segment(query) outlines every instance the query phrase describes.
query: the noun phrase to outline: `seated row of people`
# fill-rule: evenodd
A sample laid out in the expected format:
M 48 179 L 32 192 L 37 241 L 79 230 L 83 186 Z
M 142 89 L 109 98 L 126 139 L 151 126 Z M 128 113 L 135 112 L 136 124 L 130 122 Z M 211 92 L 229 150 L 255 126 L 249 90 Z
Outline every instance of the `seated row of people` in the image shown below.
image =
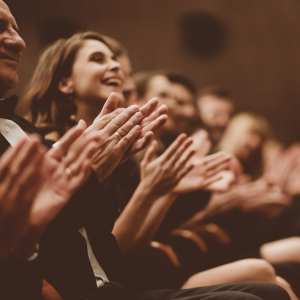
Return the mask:
M 197 128 L 199 121 L 196 116 L 195 90 L 192 84 L 182 76 L 166 72 L 143 74 L 136 78 L 136 91 L 131 75 L 130 63 L 125 48 L 114 40 L 94 32 L 83 32 L 56 42 L 43 52 L 24 100 L 29 103 L 30 110 L 26 120 L 14 114 L 15 97 L 0 101 L 1 140 L 0 189 L 1 220 L 0 227 L 1 249 L 0 273 L 2 278 L 0 292 L 3 299 L 41 299 L 40 287 L 41 279 L 45 279 L 56 289 L 63 299 L 204 299 L 298 299 L 287 282 L 276 274 L 270 264 L 261 260 L 244 260 L 200 273 L 188 275 L 176 290 L 141 290 L 136 279 L 140 274 L 134 274 L 134 264 L 145 252 L 150 242 L 161 228 L 168 212 L 177 202 L 180 209 L 189 211 L 182 223 L 191 217 L 188 204 L 192 194 L 204 190 L 212 192 L 206 209 L 217 195 L 227 193 L 241 172 L 241 167 L 236 159 L 226 152 L 219 152 L 209 155 L 210 143 L 205 132 L 201 131 L 188 138 Z M 17 24 L 6 4 L 0 0 L 1 19 L 4 28 L 0 34 L 0 97 L 4 96 L 17 82 L 17 64 L 26 45 L 17 32 Z M 198 210 L 203 211 L 205 203 L 198 198 Z M 28 133 L 39 133 L 41 140 Z M 184 198 L 188 202 L 182 206 Z

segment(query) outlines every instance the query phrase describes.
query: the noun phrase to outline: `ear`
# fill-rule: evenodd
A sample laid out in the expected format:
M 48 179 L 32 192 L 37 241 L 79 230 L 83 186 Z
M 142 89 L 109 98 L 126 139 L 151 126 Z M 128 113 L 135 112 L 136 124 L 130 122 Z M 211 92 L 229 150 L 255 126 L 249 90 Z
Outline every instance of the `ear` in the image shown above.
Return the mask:
M 58 84 L 58 90 L 65 94 L 73 94 L 74 92 L 74 90 L 72 82 L 70 79 L 71 78 L 62 78 L 60 82 Z

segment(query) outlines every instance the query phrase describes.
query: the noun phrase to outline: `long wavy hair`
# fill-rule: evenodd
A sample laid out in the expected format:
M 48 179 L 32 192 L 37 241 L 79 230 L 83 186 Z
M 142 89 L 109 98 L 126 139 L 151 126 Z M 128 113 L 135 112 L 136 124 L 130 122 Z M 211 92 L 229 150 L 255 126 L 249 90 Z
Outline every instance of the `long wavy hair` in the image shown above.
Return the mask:
M 115 53 L 106 40 L 106 37 L 96 32 L 89 31 L 76 33 L 68 39 L 60 39 L 55 42 L 46 48 L 40 57 L 26 94 L 23 99 L 30 106 L 30 114 L 29 118 L 44 135 L 53 131 L 57 131 L 59 135 L 63 135 L 67 129 L 77 124 L 72 116 L 76 114 L 76 107 L 71 94 L 67 95 L 63 93 L 58 89 L 58 85 L 62 78 L 69 78 L 72 74 L 72 70 L 76 55 L 86 40 L 91 39 L 100 41 L 106 45 Z

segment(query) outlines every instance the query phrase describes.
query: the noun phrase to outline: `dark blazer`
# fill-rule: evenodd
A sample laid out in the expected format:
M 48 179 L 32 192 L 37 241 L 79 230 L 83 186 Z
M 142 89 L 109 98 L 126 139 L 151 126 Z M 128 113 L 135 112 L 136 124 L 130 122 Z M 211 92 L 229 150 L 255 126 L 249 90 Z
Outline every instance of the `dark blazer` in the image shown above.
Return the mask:
M 84 237 L 77 231 L 83 227 L 86 229 L 93 251 L 99 263 L 107 275 L 110 281 L 125 283 L 128 281 L 129 268 L 125 259 L 119 248 L 115 238 L 111 233 L 117 215 L 118 205 L 118 197 L 117 172 L 114 172 L 104 184 L 100 184 L 95 174 L 92 174 L 86 183 L 76 192 L 63 210 L 58 215 L 55 220 L 50 223 L 44 233 L 40 241 L 40 252 L 39 256 L 30 266 L 30 273 L 32 271 L 40 277 L 46 280 L 60 293 L 64 300 L 86 299 L 87 295 L 95 293 L 97 289 L 95 280 L 92 268 L 88 258 L 86 243 Z M 19 116 L 15 116 L 14 121 L 26 132 L 39 134 L 39 131 L 29 122 Z M 1 153 L 9 146 L 9 143 L 1 139 Z M 42 138 L 43 143 L 49 148 L 52 145 Z

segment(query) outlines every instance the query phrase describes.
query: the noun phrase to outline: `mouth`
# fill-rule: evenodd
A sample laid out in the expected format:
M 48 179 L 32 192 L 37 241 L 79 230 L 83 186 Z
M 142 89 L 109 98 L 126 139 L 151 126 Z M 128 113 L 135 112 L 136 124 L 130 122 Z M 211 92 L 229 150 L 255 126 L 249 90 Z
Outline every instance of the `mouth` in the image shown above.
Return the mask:
M 4 60 L 11 63 L 18 64 L 18 59 L 14 58 L 10 56 L 2 55 L 0 53 L 0 59 L 3 60 Z
M 102 83 L 109 86 L 113 86 L 118 87 L 122 85 L 122 81 L 118 78 L 112 77 L 114 78 L 108 78 L 103 80 Z

